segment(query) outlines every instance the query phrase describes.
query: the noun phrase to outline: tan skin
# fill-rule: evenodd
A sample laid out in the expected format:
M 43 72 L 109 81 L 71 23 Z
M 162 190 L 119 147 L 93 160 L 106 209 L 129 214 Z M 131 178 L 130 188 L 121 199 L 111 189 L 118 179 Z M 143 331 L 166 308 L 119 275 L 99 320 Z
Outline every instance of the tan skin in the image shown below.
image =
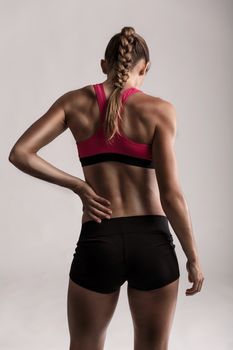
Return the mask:
M 84 181 L 57 168 L 40 157 L 37 153 L 41 148 L 48 144 L 68 128 L 77 142 L 83 140 L 94 134 L 99 125 L 99 111 L 93 87 L 90 85 L 83 88 L 68 92 L 60 97 L 41 118 L 34 122 L 22 135 L 17 141 L 10 152 L 9 159 L 16 167 L 32 176 L 68 188 L 78 195 L 82 202 L 83 209 L 82 222 L 93 220 L 97 221 L 107 217 L 154 214 L 166 215 L 180 242 L 187 259 L 186 267 L 188 272 L 188 280 L 193 283 L 191 288 L 186 289 L 186 295 L 194 295 L 201 290 L 204 279 L 199 260 L 190 217 L 187 205 L 178 178 L 177 164 L 174 149 L 174 144 L 176 132 L 176 114 L 174 106 L 169 102 L 157 97 L 138 93 L 130 96 L 125 103 L 122 128 L 126 136 L 134 141 L 144 143 L 152 143 L 152 152 L 154 169 L 144 168 L 116 162 L 106 162 L 90 165 L 83 168 L 85 180 Z M 100 350 L 104 348 L 107 329 L 117 304 L 120 290 L 109 294 L 98 293 L 84 288 L 69 280 L 67 300 L 67 306 L 70 335 L 70 350 Z M 134 327 L 134 350 L 166 350 L 177 301 L 179 279 L 164 287 L 151 291 L 141 291 L 128 287 L 128 299 Z M 124 89 L 133 86 L 140 89 L 145 77 L 149 63 L 145 64 L 144 60 L 140 60 L 131 72 L 125 85 Z M 107 78 L 104 82 L 104 88 L 107 99 L 111 92 L 111 73 L 105 60 L 101 60 L 101 67 Z

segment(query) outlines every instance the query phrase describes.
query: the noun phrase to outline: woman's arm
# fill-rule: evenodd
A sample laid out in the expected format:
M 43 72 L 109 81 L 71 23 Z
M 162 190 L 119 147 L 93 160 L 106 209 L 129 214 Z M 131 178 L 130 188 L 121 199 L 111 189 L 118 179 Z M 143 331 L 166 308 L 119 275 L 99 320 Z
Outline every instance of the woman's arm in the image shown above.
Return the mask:
M 36 154 L 43 147 L 49 143 L 67 129 L 66 118 L 67 100 L 69 97 L 69 92 L 57 99 L 44 115 L 41 117 L 28 128 L 17 141 L 11 150 L 9 156 L 9 161 L 22 171 L 30 175 L 54 184 L 70 189 L 75 193 L 79 195 L 83 203 L 83 209 L 85 209 L 94 220 L 101 223 L 101 218 L 107 217 L 107 215 L 111 214 L 110 205 L 111 203 L 106 199 L 96 194 L 95 192 L 87 182 L 75 176 L 73 176 L 59 169 Z
M 200 290 L 203 279 L 204 279 L 200 269 L 200 265 L 196 243 L 194 237 L 191 220 L 188 207 L 179 182 L 178 175 L 177 163 L 174 149 L 174 145 L 176 133 L 176 112 L 174 106 L 170 103 L 166 101 L 162 101 L 159 110 L 159 121 L 155 128 L 154 138 L 152 143 L 153 163 L 156 170 L 156 175 L 160 192 L 160 197 L 162 206 L 175 232 L 188 259 L 187 266 L 190 273 L 189 278 L 190 282 L 194 282 L 194 287 L 187 291 L 195 292 Z M 192 265 L 194 272 L 190 271 L 190 265 Z
M 66 93 L 55 101 L 45 114 L 33 123 L 21 136 L 17 141 L 11 150 L 9 156 L 9 161 L 19 169 L 28 174 L 38 178 L 73 190 L 82 186 L 83 180 L 77 177 L 71 175 L 57 168 L 36 154 L 43 147 L 49 143 L 67 129 L 65 117 L 65 105 L 68 93 Z

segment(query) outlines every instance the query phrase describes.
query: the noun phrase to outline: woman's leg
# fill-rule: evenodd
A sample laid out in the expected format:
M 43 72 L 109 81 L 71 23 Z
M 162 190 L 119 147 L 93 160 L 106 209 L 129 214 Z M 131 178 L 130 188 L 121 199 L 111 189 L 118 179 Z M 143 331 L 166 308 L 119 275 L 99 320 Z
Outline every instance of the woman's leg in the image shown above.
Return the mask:
M 128 299 L 131 313 L 134 327 L 134 350 L 167 350 L 168 348 L 169 335 L 172 324 L 176 306 L 179 282 L 179 278 L 163 287 L 149 291 L 145 291 L 137 290 L 128 286 L 127 292 L 128 294 Z
M 68 321 L 70 336 L 70 346 L 69 350 L 103 350 L 106 336 L 107 327 L 109 324 L 115 310 L 119 296 L 120 288 L 115 292 L 111 293 L 99 293 L 82 287 L 75 283 L 70 278 L 69 280 L 67 302 Z

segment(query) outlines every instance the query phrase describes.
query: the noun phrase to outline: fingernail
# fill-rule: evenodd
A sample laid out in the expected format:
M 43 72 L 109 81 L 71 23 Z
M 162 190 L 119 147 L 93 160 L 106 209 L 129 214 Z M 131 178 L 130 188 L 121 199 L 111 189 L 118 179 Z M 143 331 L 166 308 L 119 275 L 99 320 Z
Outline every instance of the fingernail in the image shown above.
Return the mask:
M 108 215 L 105 217 L 108 219 L 110 219 L 110 216 Z

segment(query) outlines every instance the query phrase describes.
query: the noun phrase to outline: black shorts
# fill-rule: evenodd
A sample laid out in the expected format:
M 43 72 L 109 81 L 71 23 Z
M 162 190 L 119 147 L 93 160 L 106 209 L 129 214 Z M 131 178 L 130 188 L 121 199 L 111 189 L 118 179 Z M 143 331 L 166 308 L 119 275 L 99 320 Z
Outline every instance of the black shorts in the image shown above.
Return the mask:
M 81 230 L 71 265 L 69 275 L 70 279 L 81 286 L 90 290 L 102 293 L 110 293 L 115 291 L 127 280 L 128 286 L 140 290 L 151 290 L 162 287 L 178 279 L 180 275 L 179 267 L 172 235 L 169 229 L 167 217 L 162 215 L 138 215 L 136 216 L 113 217 L 109 219 L 104 218 L 100 224 L 93 220 L 87 221 L 82 224 Z

